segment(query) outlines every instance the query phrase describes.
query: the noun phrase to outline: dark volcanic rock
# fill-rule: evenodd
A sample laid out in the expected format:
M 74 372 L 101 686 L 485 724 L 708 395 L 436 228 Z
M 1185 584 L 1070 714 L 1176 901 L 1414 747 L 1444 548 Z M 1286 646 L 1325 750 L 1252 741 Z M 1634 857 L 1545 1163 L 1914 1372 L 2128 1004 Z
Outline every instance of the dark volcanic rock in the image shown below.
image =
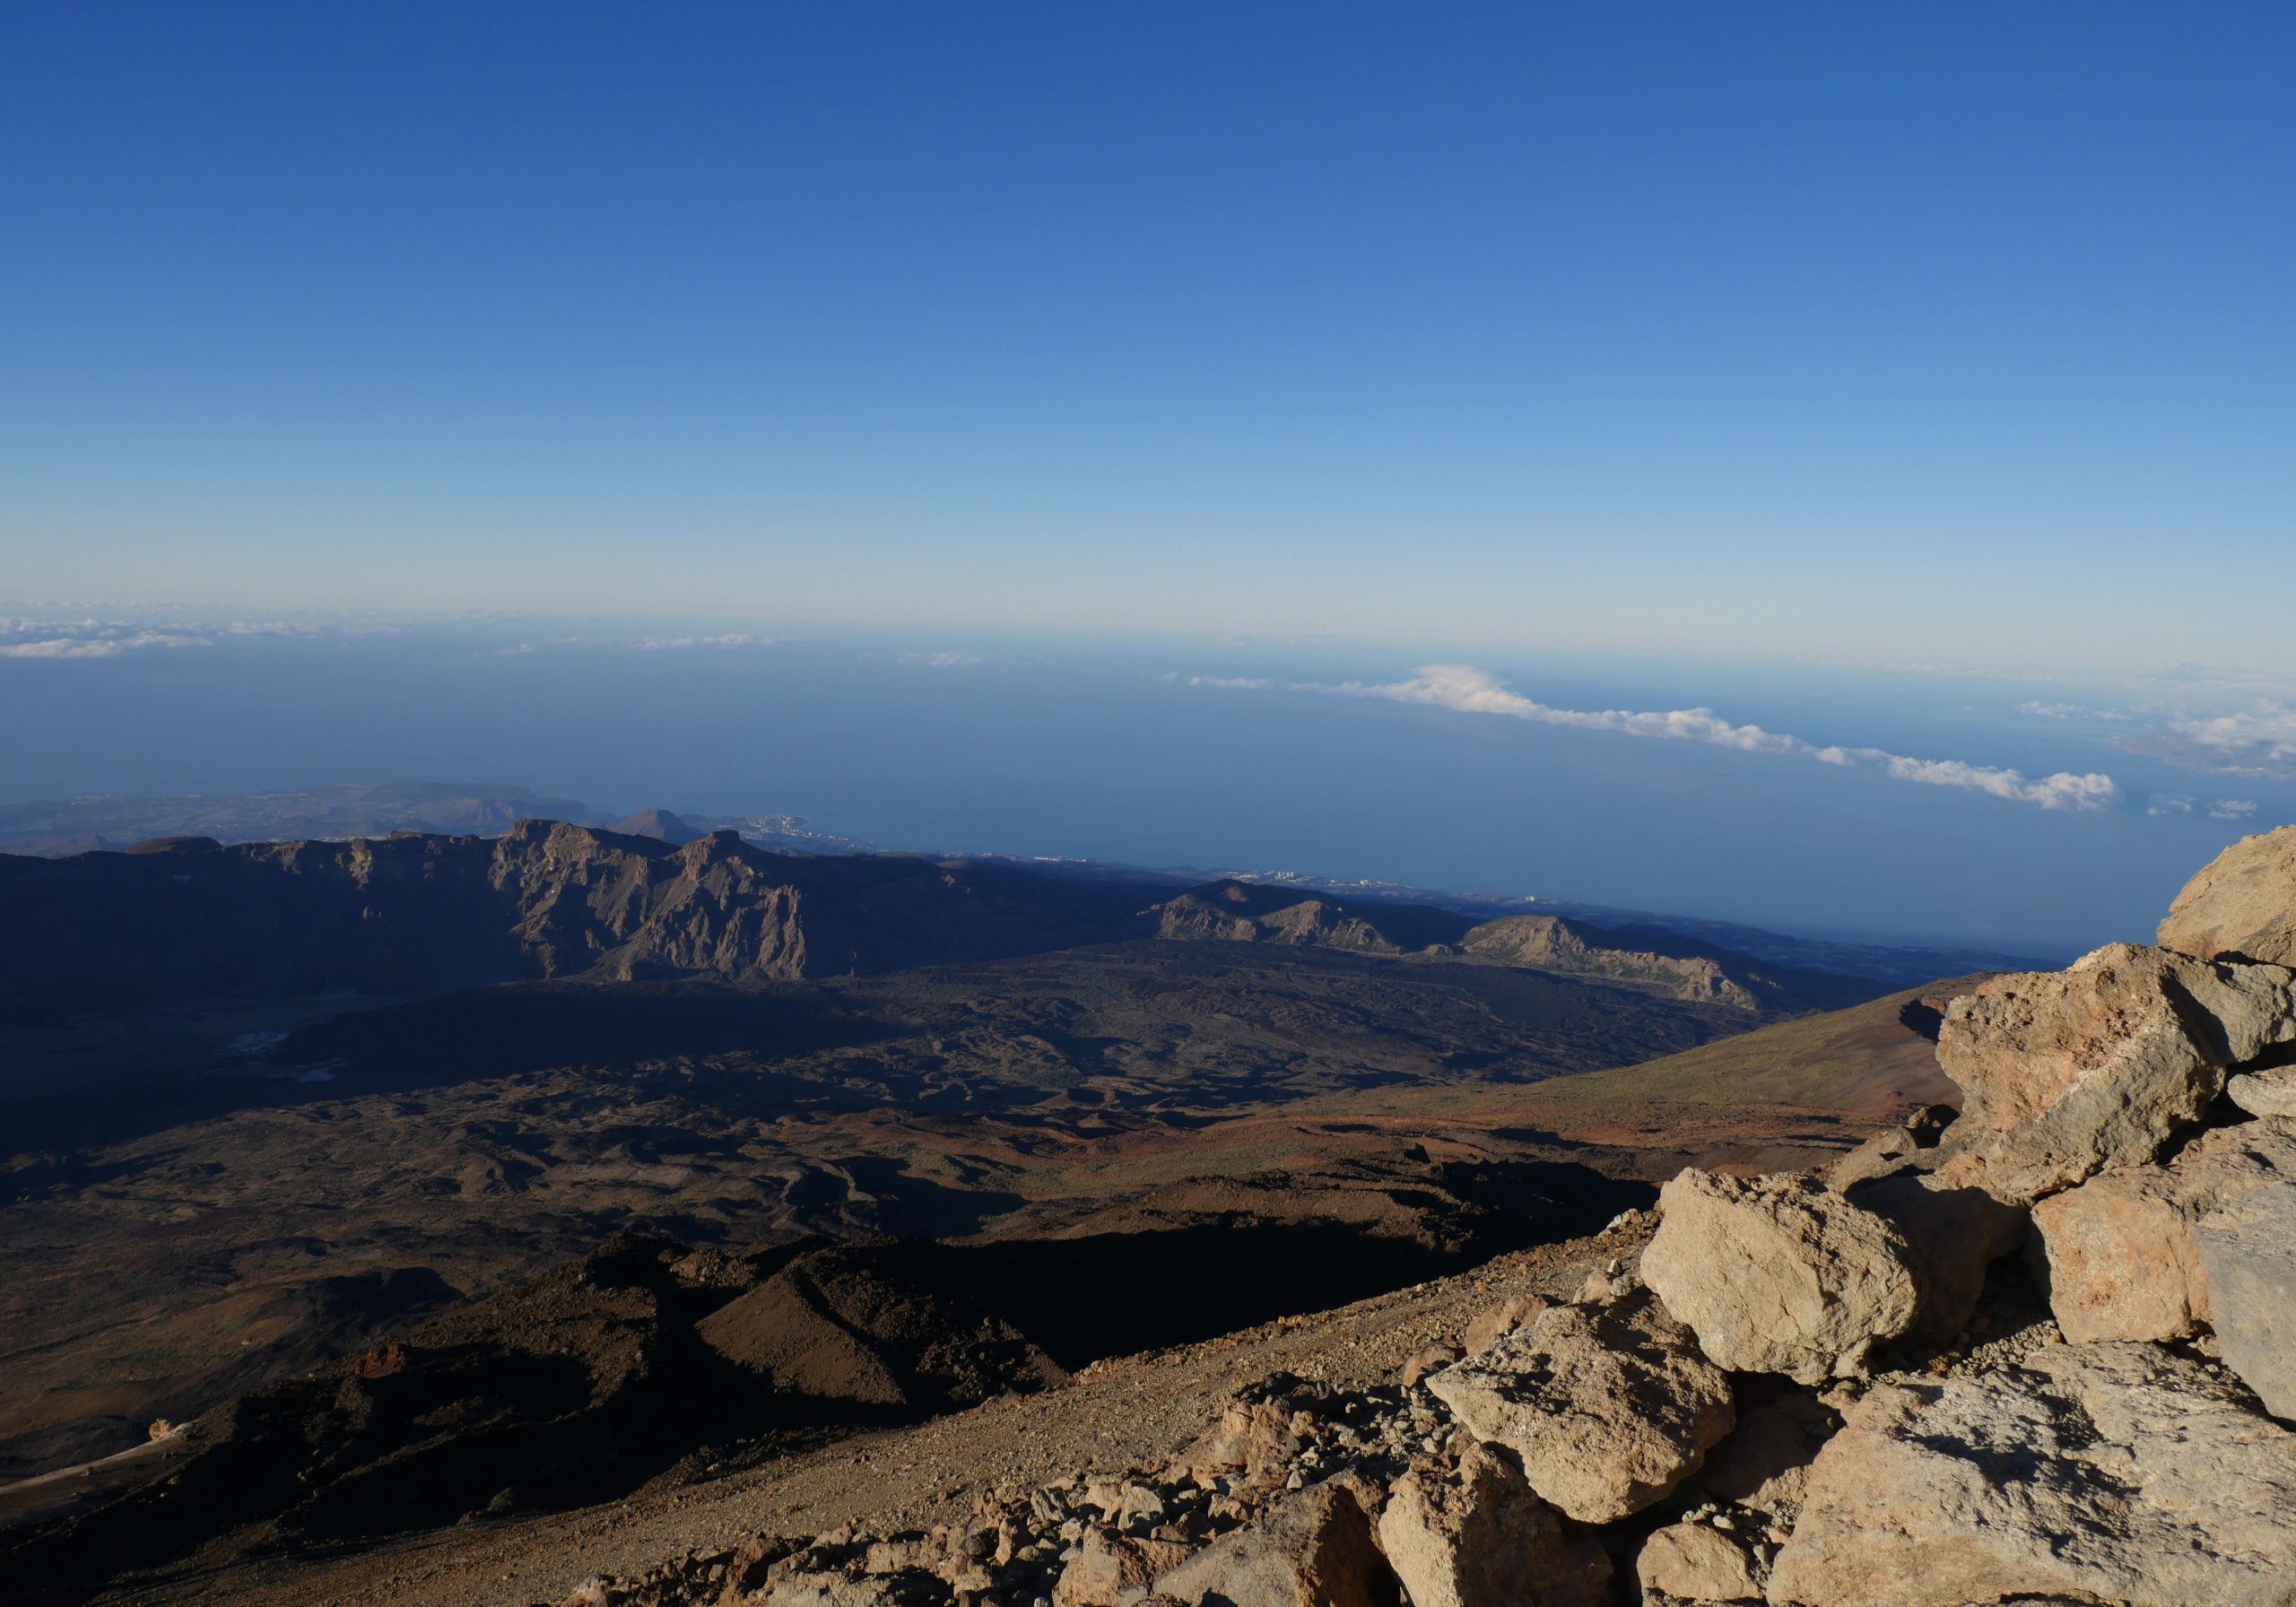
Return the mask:
M 161 839 L 124 855 L 95 853 L 59 861 L 0 855 L 0 906 L 10 912 L 12 941 L 0 948 L 0 1020 L 34 1021 L 206 998 L 422 992 L 543 977 L 626 979 L 698 976 L 744 983 L 849 975 L 924 963 L 1016 954 L 1124 934 L 1143 889 L 1075 885 L 1001 866 L 896 856 L 772 854 L 723 830 L 683 843 L 529 819 L 493 838 L 397 832 L 383 838 L 220 846 L 210 838 Z

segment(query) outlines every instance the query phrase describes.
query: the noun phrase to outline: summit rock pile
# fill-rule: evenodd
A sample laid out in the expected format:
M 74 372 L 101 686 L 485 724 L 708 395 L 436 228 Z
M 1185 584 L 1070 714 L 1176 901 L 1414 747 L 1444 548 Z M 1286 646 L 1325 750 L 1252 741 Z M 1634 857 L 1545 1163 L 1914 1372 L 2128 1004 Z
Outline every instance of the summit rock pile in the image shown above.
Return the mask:
M 1687 1169 L 1664 1188 L 1655 1215 L 1622 1218 L 1611 1241 L 1641 1247 L 1598 1267 L 1575 1301 L 1511 1300 L 1417 1355 L 1395 1385 L 1355 1392 L 1271 1376 L 1161 1468 L 979 1493 L 971 1510 L 927 1533 L 781 1539 L 666 1566 L 639 1581 L 589 1580 L 569 1607 L 1586 1607 L 1763 1603 L 1778 1607 L 1973 1607 L 1981 1603 L 2296 1603 L 2296 826 L 2230 848 L 2179 897 L 2154 947 L 2115 943 L 2057 973 L 1994 977 L 1945 1010 L 1938 1057 L 1966 1099 L 1958 1121 L 1929 1109 L 1822 1173 L 1742 1177 Z

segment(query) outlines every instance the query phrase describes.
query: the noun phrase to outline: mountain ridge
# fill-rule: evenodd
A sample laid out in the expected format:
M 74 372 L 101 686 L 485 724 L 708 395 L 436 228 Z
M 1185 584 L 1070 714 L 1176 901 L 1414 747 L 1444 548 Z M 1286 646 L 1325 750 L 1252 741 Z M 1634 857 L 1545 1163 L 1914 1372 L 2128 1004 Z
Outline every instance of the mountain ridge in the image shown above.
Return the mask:
M 1007 863 L 884 855 L 797 855 L 759 847 L 728 829 L 689 836 L 678 817 L 655 811 L 633 819 L 649 836 L 529 817 L 494 837 L 398 832 L 379 838 L 224 845 L 209 837 L 180 837 L 60 858 L 0 855 L 0 899 L 39 941 L 0 949 L 0 1019 L 22 1022 L 219 996 L 413 994 L 526 979 L 626 981 L 695 977 L 743 986 L 824 979 L 1152 936 L 1175 941 L 1272 942 L 1397 958 L 1422 956 L 1514 965 L 1641 987 L 1761 1014 L 1840 1006 L 1877 991 L 1853 980 L 1770 966 L 1652 929 L 1622 936 L 1551 916 L 1478 923 L 1454 911 L 1389 902 L 1356 903 L 1230 879 L 1174 892 L 1161 883 L 1068 880 Z

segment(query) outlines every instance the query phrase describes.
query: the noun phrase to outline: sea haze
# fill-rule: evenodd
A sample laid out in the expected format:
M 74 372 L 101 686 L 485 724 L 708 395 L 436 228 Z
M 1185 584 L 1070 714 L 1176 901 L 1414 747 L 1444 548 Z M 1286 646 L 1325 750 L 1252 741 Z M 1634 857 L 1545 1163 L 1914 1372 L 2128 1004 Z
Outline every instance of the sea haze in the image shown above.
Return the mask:
M 117 624 L 15 622 L 2 647 L 79 641 L 87 652 L 0 655 L 0 748 L 8 757 L 5 798 L 264 791 L 345 780 L 450 779 L 514 783 L 613 812 L 655 805 L 708 813 L 787 812 L 883 847 L 1006 853 L 1390 880 L 1444 890 L 1548 896 L 1821 933 L 1983 943 L 2059 958 L 2113 938 L 2143 938 L 2181 881 L 2231 839 L 2296 816 L 2296 786 L 2283 778 L 2181 769 L 2140 751 L 2210 697 L 2256 706 L 2251 688 L 2042 686 L 1958 673 L 1698 660 L 1571 657 L 1440 645 L 1374 649 L 1227 638 L 903 638 L 730 624 L 539 620 L 270 623 L 178 618 Z M 1649 736 L 1654 723 L 1524 717 L 1524 698 L 1549 710 L 1655 714 L 1706 708 L 1735 733 Z M 2004 769 L 2026 777 L 2110 776 L 2118 791 L 2045 806 L 1977 773 Z M 1970 768 L 1958 784 L 1922 784 L 1892 776 L 1887 755 Z M 1872 753 L 1847 763 L 1777 747 L 1779 737 Z

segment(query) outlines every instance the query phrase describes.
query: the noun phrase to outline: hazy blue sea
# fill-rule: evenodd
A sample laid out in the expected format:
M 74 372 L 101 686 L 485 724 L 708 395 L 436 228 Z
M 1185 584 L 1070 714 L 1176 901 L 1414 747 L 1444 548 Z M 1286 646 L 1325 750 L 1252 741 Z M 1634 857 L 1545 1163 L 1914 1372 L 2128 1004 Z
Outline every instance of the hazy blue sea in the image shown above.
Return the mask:
M 1638 907 L 1805 931 L 1984 942 L 2058 957 L 2111 938 L 2145 938 L 2180 882 L 2231 839 L 2296 816 L 2296 784 L 2193 773 L 2110 745 L 2143 722 L 2101 713 L 2111 694 L 1941 674 L 1670 659 L 1636 660 L 1182 638 L 987 640 L 932 634 L 902 640 L 817 630 L 771 642 L 672 644 L 728 628 L 632 624 L 494 620 L 361 633 L 213 638 L 213 645 L 74 659 L 0 659 L 0 798 L 259 790 L 344 780 L 476 780 L 517 783 L 614 811 L 653 805 L 710 813 L 785 812 L 881 846 L 1277 869 Z M 1587 710 L 1692 708 L 1810 740 L 2026 772 L 2108 772 L 2121 785 L 2119 801 L 2096 812 L 2065 812 L 1799 757 L 1553 725 L 1387 699 L 1291 688 L 1403 682 L 1422 663 L 1473 663 L 1542 704 Z M 2208 814 L 2220 796 L 2257 806 L 2238 820 Z M 1265 687 L 1190 684 L 1196 677 L 1272 683 Z M 2073 714 L 2020 711 L 2038 699 Z

